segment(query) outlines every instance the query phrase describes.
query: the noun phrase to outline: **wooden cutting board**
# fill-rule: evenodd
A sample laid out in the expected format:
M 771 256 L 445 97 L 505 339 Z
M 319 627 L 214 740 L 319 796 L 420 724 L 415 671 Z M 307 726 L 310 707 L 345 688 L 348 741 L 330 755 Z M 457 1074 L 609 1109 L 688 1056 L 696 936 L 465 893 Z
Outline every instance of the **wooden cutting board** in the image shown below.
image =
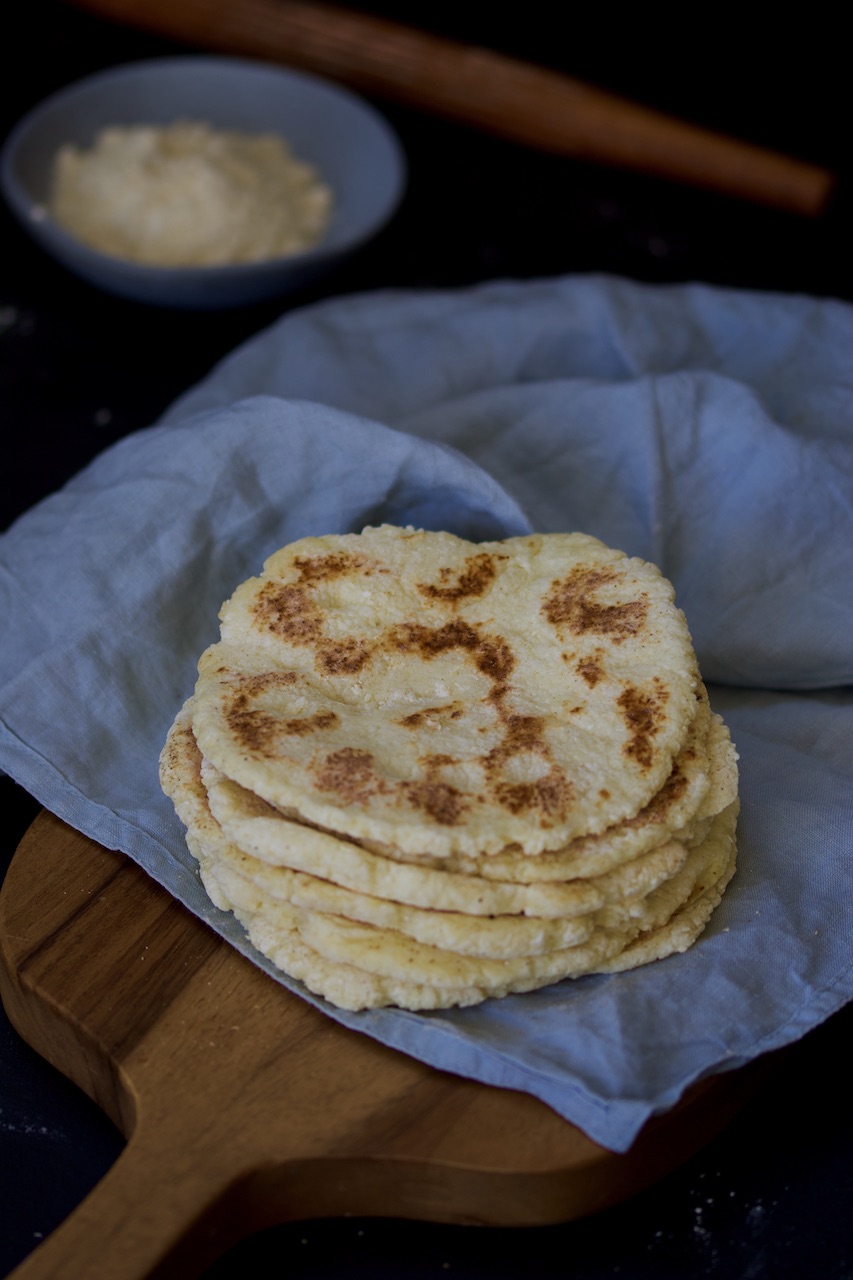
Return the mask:
M 552 1224 L 595 1212 L 642 1189 L 691 1155 L 724 1125 L 755 1088 L 753 1072 L 728 1073 L 695 1089 L 676 1110 L 648 1124 L 628 1154 L 610 1154 L 528 1095 L 491 1088 L 432 1069 L 337 1024 L 280 986 L 224 942 L 125 857 L 101 848 L 43 812 L 23 838 L 0 894 L 0 992 L 10 1018 L 25 1040 L 98 1102 L 129 1140 L 120 1158 L 86 1200 L 14 1273 L 17 1280 L 121 1280 L 197 1276 L 239 1239 L 273 1224 L 318 1216 L 371 1215 L 491 1226 Z

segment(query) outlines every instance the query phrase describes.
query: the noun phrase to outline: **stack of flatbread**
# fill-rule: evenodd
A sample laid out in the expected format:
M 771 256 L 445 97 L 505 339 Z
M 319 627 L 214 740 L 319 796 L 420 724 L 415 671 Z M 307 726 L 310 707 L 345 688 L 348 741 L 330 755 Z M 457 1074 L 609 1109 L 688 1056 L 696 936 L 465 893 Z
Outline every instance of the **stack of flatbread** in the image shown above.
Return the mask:
M 278 551 L 221 609 L 221 639 L 201 656 L 196 691 L 178 714 L 161 756 L 161 784 L 175 805 L 210 898 L 241 921 L 253 945 L 282 970 L 340 1007 L 354 1009 L 391 1005 L 417 1010 L 465 1005 L 587 974 L 624 970 L 686 949 L 701 933 L 734 871 L 738 759 L 722 720 L 711 712 L 686 623 L 670 584 L 655 567 L 582 534 L 534 535 L 475 545 L 452 535 L 384 525 L 355 534 L 303 539 Z

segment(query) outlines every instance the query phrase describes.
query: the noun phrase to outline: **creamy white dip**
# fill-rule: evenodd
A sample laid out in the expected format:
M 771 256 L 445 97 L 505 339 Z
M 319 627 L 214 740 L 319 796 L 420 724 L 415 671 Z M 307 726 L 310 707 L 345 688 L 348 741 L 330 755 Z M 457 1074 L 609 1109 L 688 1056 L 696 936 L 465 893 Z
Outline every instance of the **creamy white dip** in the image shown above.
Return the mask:
M 55 158 L 50 214 L 70 233 L 93 248 L 116 257 L 158 266 L 196 266 L 261 261 L 305 251 L 320 240 L 329 224 L 333 192 L 313 167 L 294 156 L 285 140 L 275 134 L 251 135 L 214 129 L 206 123 L 180 121 L 168 126 L 117 126 L 103 129 L 88 152 L 67 144 Z

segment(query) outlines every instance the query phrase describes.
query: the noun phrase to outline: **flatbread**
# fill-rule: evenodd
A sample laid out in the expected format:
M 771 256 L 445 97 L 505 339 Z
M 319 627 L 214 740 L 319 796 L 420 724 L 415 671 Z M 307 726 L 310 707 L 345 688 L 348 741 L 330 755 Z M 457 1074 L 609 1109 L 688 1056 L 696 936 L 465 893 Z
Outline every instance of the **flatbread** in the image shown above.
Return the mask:
M 564 946 L 590 932 L 585 919 L 603 905 L 645 895 L 679 871 L 689 851 L 673 839 L 593 881 L 575 884 L 539 884 L 530 894 L 525 886 L 497 886 L 431 869 L 400 867 L 319 832 L 324 859 L 311 858 L 317 833 L 306 828 L 301 860 L 305 873 L 273 860 L 257 858 L 245 849 L 253 842 L 234 842 L 211 811 L 203 777 L 206 769 L 192 732 L 190 701 L 175 720 L 163 756 L 163 783 L 193 840 L 193 853 L 203 864 L 223 863 L 272 897 L 292 902 L 305 909 L 350 916 L 366 923 L 393 923 L 393 909 L 400 908 L 396 920 L 408 920 L 416 938 L 429 931 L 414 921 L 423 918 L 465 922 L 465 933 L 500 938 L 502 921 L 515 936 L 554 941 L 560 936 Z M 420 910 L 407 913 L 408 900 L 394 898 L 393 887 L 414 888 L 409 897 L 420 900 Z M 213 787 L 213 795 L 231 795 L 235 787 L 221 778 Z M 356 875 L 346 877 L 347 854 L 356 859 Z M 285 823 L 293 841 L 302 834 L 295 823 Z M 539 918 L 523 908 L 539 905 L 545 913 Z M 355 891 L 335 878 L 355 880 Z M 556 920 L 557 924 L 549 932 L 543 920 Z M 473 943 L 460 940 L 459 945 L 477 951 Z M 557 914 L 559 905 L 566 905 L 567 915 Z M 278 817 L 265 819 L 277 827 Z M 484 899 L 493 910 L 483 911 Z
M 603 916 L 603 910 L 564 918 L 533 918 L 519 915 L 475 916 L 453 911 L 418 908 L 351 891 L 309 875 L 270 866 L 246 854 L 222 837 L 221 842 L 199 842 L 207 874 L 213 875 L 222 897 L 242 908 L 274 917 L 281 903 L 326 915 L 333 915 L 402 933 L 417 941 L 463 955 L 503 958 L 540 954 L 586 941 Z M 608 898 L 608 928 L 635 919 L 635 899 L 650 894 L 678 873 L 692 855 L 684 846 L 672 841 L 642 858 L 642 864 L 623 884 L 614 884 Z
M 724 892 L 735 873 L 737 860 L 736 827 L 738 804 L 736 803 L 724 814 L 719 816 L 714 825 L 714 832 L 717 843 L 714 856 L 705 875 L 698 881 L 688 901 L 664 923 L 642 933 L 621 953 L 602 964 L 600 972 L 623 972 L 686 951 L 700 937 L 721 901 Z
M 538 954 L 499 959 L 468 956 L 422 943 L 398 932 L 320 913 L 306 913 L 299 930 L 307 943 L 331 960 L 348 963 L 386 977 L 397 977 L 438 986 L 478 986 L 485 990 L 510 990 L 516 981 L 546 983 L 591 972 L 626 949 L 640 934 L 662 928 L 693 899 L 718 881 L 728 863 L 728 830 L 734 826 L 734 814 L 721 815 L 703 846 L 696 850 L 678 875 L 629 909 L 616 908 L 605 922 L 599 923 L 583 943 Z
M 236 783 L 203 762 L 211 811 L 231 842 L 262 861 L 315 875 L 345 888 L 413 906 L 443 910 L 453 910 L 479 916 L 519 914 L 549 918 L 586 914 L 602 905 L 601 893 L 586 880 L 528 885 L 486 880 L 475 876 L 397 861 L 334 835 L 288 819 Z
M 561 849 L 543 852 L 534 858 L 525 855 L 516 847 L 495 854 L 475 856 L 456 854 L 443 861 L 447 869 L 492 880 L 531 883 L 539 881 L 585 879 L 597 877 L 673 837 L 691 845 L 704 838 L 712 819 L 737 797 L 737 754 L 722 718 L 709 712 L 696 717 L 702 724 L 691 726 L 686 746 L 676 759 L 669 778 L 655 797 L 636 816 L 596 834 L 575 839 Z
M 273 921 L 262 915 L 237 909 L 237 916 L 245 925 L 251 942 L 277 966 L 341 1008 L 355 1010 L 391 1005 L 414 1010 L 472 1005 L 489 998 L 530 991 L 560 979 L 554 975 L 562 969 L 562 977 L 575 979 L 589 974 L 621 971 L 686 950 L 699 937 L 734 871 L 735 849 L 733 833 L 735 813 L 721 814 L 715 835 L 716 855 L 709 863 L 723 867 L 716 881 L 699 882 L 688 899 L 664 924 L 634 933 L 632 940 L 620 946 L 620 934 L 599 934 L 594 941 L 558 954 L 547 965 L 547 974 L 535 962 L 525 965 L 480 967 L 460 962 L 447 971 L 447 966 L 421 964 L 413 953 L 390 973 L 377 972 L 376 959 L 380 955 L 362 929 L 354 927 L 348 939 L 342 930 L 331 944 L 313 916 L 314 930 L 305 927 L 309 918 L 294 908 L 285 908 L 282 917 Z M 420 981 L 411 975 L 430 971 L 434 981 Z M 473 981 L 452 982 L 453 975 Z M 367 960 L 367 968 L 354 961 Z
M 540 535 L 475 545 L 450 535 L 384 526 L 358 534 L 305 539 L 269 557 L 261 576 L 241 585 L 221 610 L 221 639 L 201 656 L 195 690 L 176 717 L 160 757 L 161 784 L 175 806 L 208 896 L 242 923 L 253 946 L 308 989 L 347 1010 L 396 1005 L 413 1010 L 463 1006 L 595 973 L 618 972 L 683 950 L 700 936 L 736 865 L 737 754 L 723 720 L 712 713 L 683 616 L 659 570 L 580 534 Z
M 384 526 L 357 534 L 304 539 L 269 557 L 262 575 L 241 585 L 221 610 L 221 640 L 200 657 L 193 723 L 202 754 L 225 775 L 287 813 L 354 839 L 374 840 L 412 854 L 489 854 L 516 844 L 526 855 L 561 847 L 574 838 L 603 831 L 639 813 L 663 787 L 696 713 L 701 684 L 687 626 L 669 583 L 653 565 L 626 556 L 583 534 L 536 535 L 476 545 L 450 535 Z
M 246 929 L 250 942 L 278 968 L 304 984 L 308 990 L 345 1010 L 356 1011 L 387 1006 L 417 1011 L 476 1005 L 486 999 L 486 993 L 475 987 L 439 988 L 398 978 L 384 978 L 349 965 L 335 963 L 313 950 L 300 935 L 295 916 L 289 927 L 273 925 L 262 917 L 239 911 L 234 913 Z
M 188 704 L 174 725 L 164 757 L 164 779 L 188 826 L 189 843 L 202 868 L 203 880 L 217 903 L 262 917 L 283 927 L 293 918 L 300 920 L 302 937 L 311 936 L 311 926 L 289 909 L 315 914 L 333 928 L 340 919 L 370 926 L 384 953 L 400 943 L 392 935 L 402 934 L 425 947 L 464 956 L 504 959 L 551 953 L 589 942 L 593 932 L 648 929 L 664 923 L 694 891 L 697 879 L 708 872 L 709 840 L 691 852 L 673 840 L 601 878 L 597 886 L 601 900 L 609 904 L 603 911 L 569 919 L 531 920 L 522 916 L 473 917 L 454 911 L 411 908 L 385 899 L 349 891 L 327 881 L 262 862 L 230 843 L 208 808 L 202 779 L 201 758 L 191 731 Z

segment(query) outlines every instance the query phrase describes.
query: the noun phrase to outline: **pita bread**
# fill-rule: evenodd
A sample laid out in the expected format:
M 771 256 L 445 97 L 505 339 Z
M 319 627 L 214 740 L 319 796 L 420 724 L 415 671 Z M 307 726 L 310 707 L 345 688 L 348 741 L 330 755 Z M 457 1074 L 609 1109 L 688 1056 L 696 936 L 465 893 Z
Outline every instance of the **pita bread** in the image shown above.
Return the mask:
M 314 832 L 306 829 L 305 857 L 295 859 L 311 870 L 305 874 L 275 860 L 262 860 L 245 851 L 249 841 L 233 842 L 210 810 L 209 798 L 201 779 L 207 771 L 191 731 L 190 704 L 186 705 L 171 730 L 163 766 L 164 784 L 205 863 L 223 863 L 275 899 L 290 901 L 301 908 L 348 916 L 366 923 L 392 923 L 394 909 L 402 908 L 395 918 L 401 922 L 424 919 L 465 923 L 465 932 L 497 937 L 502 923 L 519 937 L 556 939 L 556 929 L 543 929 L 542 920 L 559 920 L 563 946 L 590 932 L 584 917 L 608 902 L 619 902 L 646 895 L 681 868 L 689 851 L 673 839 L 589 883 L 538 885 L 533 902 L 529 902 L 525 886 L 501 886 L 506 899 L 487 900 L 495 886 L 429 869 L 400 867 L 387 861 L 381 868 L 375 855 L 365 855 L 365 869 L 374 873 L 354 891 L 333 879 L 339 874 L 333 856 L 362 853 L 355 847 L 321 834 L 321 848 L 328 857 L 320 862 L 310 857 Z M 410 897 L 425 899 L 422 910 L 406 913 L 407 900 L 393 897 L 393 872 L 401 872 L 403 887 L 416 886 Z M 452 905 L 453 886 L 467 890 L 466 908 Z M 538 920 L 525 906 L 537 906 L 537 900 L 548 906 L 548 913 Z M 566 915 L 560 917 L 548 897 L 560 905 L 560 888 L 565 888 Z M 211 794 L 231 794 L 232 786 L 220 780 L 211 788 Z M 414 922 L 409 929 L 398 923 L 393 926 L 420 938 L 424 931 Z M 301 832 L 295 823 L 285 823 L 293 841 Z M 459 945 L 477 953 L 469 941 L 459 940 Z M 481 911 L 483 896 L 493 910 Z M 275 816 L 269 822 L 283 822 Z
M 539 535 L 477 545 L 443 534 L 383 526 L 360 534 L 305 539 L 269 557 L 261 576 L 241 585 L 221 610 L 221 639 L 201 656 L 195 692 L 176 717 L 161 756 L 161 782 L 184 826 L 203 883 L 214 904 L 235 914 L 255 947 L 310 990 L 349 1010 L 393 1005 L 414 1010 L 466 1005 L 593 973 L 616 972 L 684 950 L 700 935 L 733 873 L 736 859 L 737 754 L 721 717 L 712 714 L 683 616 L 659 571 L 581 534 Z
M 620 948 L 619 935 L 600 934 L 596 941 L 562 952 L 548 964 L 548 975 L 534 963 L 504 969 L 469 966 L 450 957 L 450 972 L 437 968 L 433 982 L 422 982 L 395 969 L 393 974 L 377 972 L 374 966 L 378 955 L 371 938 L 356 926 L 347 938 L 346 926 L 331 943 L 323 934 L 323 924 L 313 931 L 304 927 L 307 917 L 293 908 L 285 908 L 281 917 L 274 921 L 261 914 L 237 910 L 253 944 L 276 965 L 305 983 L 309 990 L 346 1009 L 356 1010 L 391 1005 L 416 1010 L 472 1005 L 486 999 L 534 990 L 557 980 L 553 972 L 562 968 L 564 977 L 622 971 L 687 950 L 701 934 L 734 870 L 734 841 L 726 832 L 717 832 L 724 854 L 713 860 L 724 864 L 718 881 L 698 886 L 696 891 L 666 923 L 635 934 L 633 941 Z M 422 964 L 411 950 L 401 965 L 411 973 L 430 970 L 429 960 Z M 488 983 L 454 984 L 451 979 L 455 972 L 460 977 L 488 977 Z M 353 962 L 367 959 L 368 968 Z
M 695 715 L 700 681 L 685 617 L 674 605 L 672 587 L 655 568 L 580 534 L 538 535 L 475 545 L 446 533 L 427 533 L 384 526 L 357 534 L 305 539 L 269 557 L 262 575 L 241 585 L 221 610 L 221 640 L 200 658 L 193 726 L 202 752 L 223 773 L 285 812 L 352 838 L 378 841 L 413 854 L 492 853 L 516 844 L 526 855 L 552 849 L 635 816 L 663 786 Z
M 231 842 L 262 861 L 311 874 L 352 890 L 418 907 L 458 911 L 477 916 L 520 914 L 548 918 L 585 914 L 603 904 L 598 890 L 587 881 L 527 885 L 495 881 L 429 866 L 415 865 L 374 853 L 348 840 L 286 818 L 240 786 L 203 763 L 211 811 Z

